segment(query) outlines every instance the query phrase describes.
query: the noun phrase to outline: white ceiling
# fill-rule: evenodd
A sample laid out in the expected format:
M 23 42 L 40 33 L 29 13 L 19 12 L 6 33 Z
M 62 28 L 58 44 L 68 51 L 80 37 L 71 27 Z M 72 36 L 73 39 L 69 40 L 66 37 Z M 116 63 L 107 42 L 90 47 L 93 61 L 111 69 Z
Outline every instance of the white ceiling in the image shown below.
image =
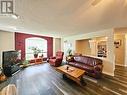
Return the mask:
M 101 1 L 100 2 L 93 6 L 92 4 L 95 0 L 14 0 L 16 1 L 15 5 L 16 15 L 17 13 L 20 17 L 20 18 L 16 20 L 16 19 L 6 16 L 0 16 L 0 29 L 3 30 L 21 32 L 39 34 L 52 36 L 57 37 L 61 37 L 73 35 L 82 34 L 90 32 L 94 32 L 100 30 L 117 27 L 123 27 L 127 26 L 127 0 L 98 0 L 96 1 Z

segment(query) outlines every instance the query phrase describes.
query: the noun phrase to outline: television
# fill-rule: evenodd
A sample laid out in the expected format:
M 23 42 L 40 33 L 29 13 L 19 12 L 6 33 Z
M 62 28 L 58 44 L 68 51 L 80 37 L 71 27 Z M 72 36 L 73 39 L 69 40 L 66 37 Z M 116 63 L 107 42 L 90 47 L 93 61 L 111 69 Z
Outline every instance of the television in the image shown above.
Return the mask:
M 3 64 L 2 65 L 4 73 L 6 76 L 10 76 L 18 70 L 20 69 L 18 65 L 21 61 L 21 50 L 15 50 L 11 51 L 4 51 L 2 56 L 3 58 Z

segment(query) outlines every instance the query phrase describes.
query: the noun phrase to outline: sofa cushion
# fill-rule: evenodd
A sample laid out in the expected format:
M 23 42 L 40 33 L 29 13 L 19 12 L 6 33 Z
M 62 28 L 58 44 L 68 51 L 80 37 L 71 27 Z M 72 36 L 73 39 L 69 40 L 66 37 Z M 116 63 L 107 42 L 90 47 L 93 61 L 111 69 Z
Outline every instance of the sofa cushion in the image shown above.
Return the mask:
M 79 62 L 81 61 L 81 57 L 77 56 L 74 56 L 74 61 Z
M 74 61 L 84 63 L 84 64 L 87 63 L 88 58 L 87 57 L 79 56 L 75 56 L 74 59 Z
M 87 65 L 80 63 L 76 63 L 75 66 L 79 68 L 84 69 L 88 72 L 89 72 L 93 73 L 94 71 L 94 67 L 92 66 Z
M 86 64 L 91 66 L 95 66 L 96 64 L 96 59 L 92 58 L 88 58 L 87 63 Z
M 83 67 L 86 71 L 90 73 L 94 73 L 94 67 L 93 66 L 85 65 Z
M 77 63 L 75 62 L 70 62 L 67 64 L 74 65 Z
M 89 66 L 94 66 L 98 64 L 101 64 L 102 62 L 102 60 L 90 57 L 86 56 L 75 56 L 74 59 L 74 61 L 83 63 L 84 64 L 91 65 Z

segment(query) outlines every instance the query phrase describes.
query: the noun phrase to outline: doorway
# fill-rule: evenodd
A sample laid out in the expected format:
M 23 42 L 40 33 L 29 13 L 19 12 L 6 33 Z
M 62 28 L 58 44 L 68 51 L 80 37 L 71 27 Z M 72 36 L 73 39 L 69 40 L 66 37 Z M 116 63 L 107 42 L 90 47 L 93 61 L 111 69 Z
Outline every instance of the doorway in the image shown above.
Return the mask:
M 126 41 L 126 34 L 121 32 L 122 33 L 119 33 L 115 32 L 114 35 L 114 46 L 115 60 L 115 65 L 120 66 L 126 66 L 126 56 L 125 58 L 126 54 L 126 44 L 127 46 Z

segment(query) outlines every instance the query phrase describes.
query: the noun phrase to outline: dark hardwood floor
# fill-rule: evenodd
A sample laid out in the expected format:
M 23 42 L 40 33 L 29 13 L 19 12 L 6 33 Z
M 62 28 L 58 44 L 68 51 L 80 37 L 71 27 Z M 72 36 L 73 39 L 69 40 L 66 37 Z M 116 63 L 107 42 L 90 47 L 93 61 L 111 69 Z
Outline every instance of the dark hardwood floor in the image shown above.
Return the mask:
M 0 86 L 0 90 L 4 87 L 9 84 L 14 84 L 18 87 L 17 88 L 19 95 L 127 95 L 127 68 L 118 66 L 116 66 L 115 75 L 114 77 L 107 76 L 105 75 L 100 79 L 98 80 L 84 76 L 84 80 L 86 81 L 87 85 L 82 87 L 77 84 L 74 82 L 68 79 L 69 80 L 65 80 L 63 79 L 61 74 L 54 69 L 54 67 L 52 67 L 47 63 L 45 63 L 43 64 L 31 66 L 22 70 L 13 76 L 11 77 L 6 81 L 1 83 Z

